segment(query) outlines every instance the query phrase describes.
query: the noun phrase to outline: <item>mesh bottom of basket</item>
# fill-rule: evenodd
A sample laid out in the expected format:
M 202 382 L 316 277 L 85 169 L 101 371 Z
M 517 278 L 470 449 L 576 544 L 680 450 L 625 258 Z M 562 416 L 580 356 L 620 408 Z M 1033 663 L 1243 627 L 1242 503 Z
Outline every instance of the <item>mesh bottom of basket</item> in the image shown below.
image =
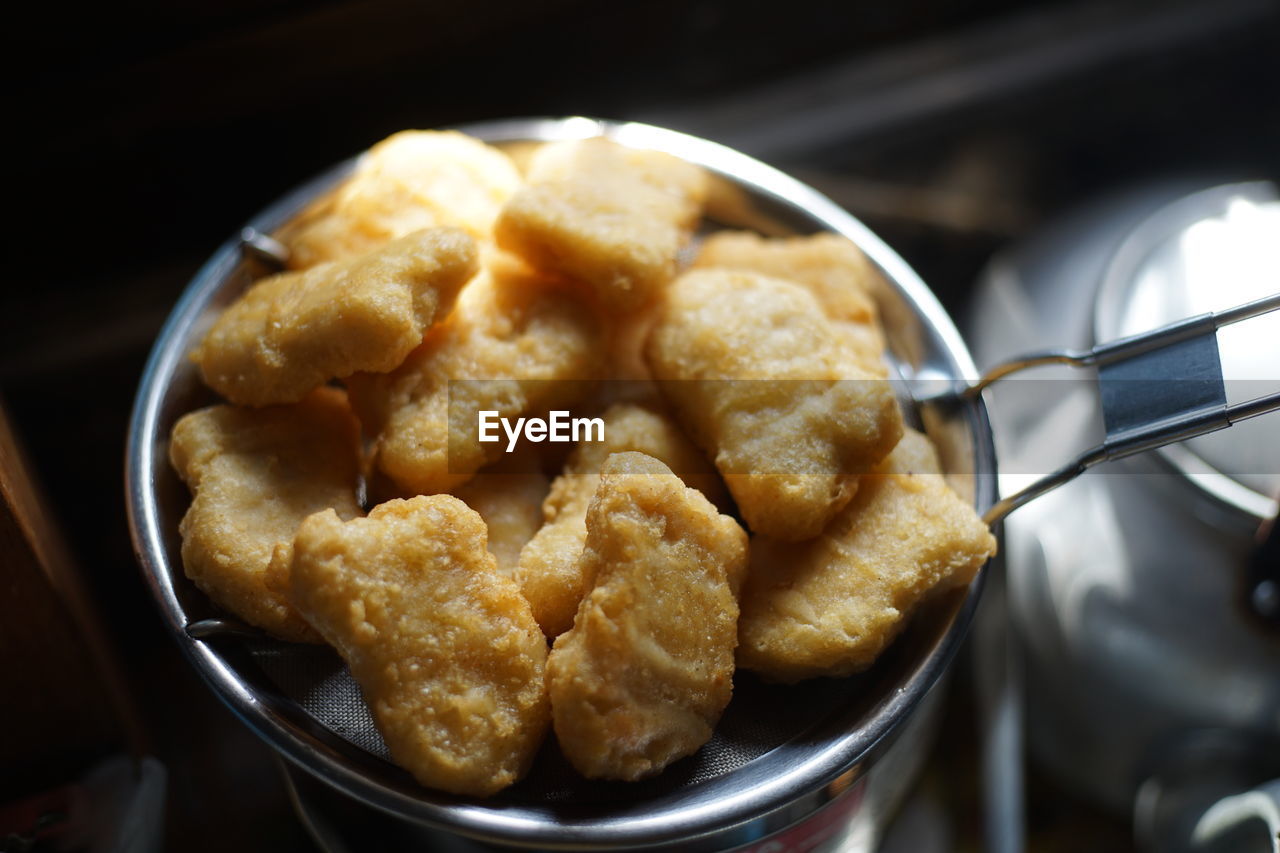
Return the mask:
M 821 680 L 786 686 L 765 684 L 749 674 L 739 673 L 735 680 L 735 695 L 709 742 L 694 755 L 675 763 L 654 779 L 639 783 L 604 783 L 584 780 L 560 754 L 553 737 L 549 737 L 527 778 L 502 795 L 516 801 L 606 801 L 625 797 L 634 801 L 638 795 L 663 793 L 725 775 L 799 738 L 835 708 L 847 707 L 865 693 L 863 678 Z M 325 647 L 263 642 L 252 649 L 255 660 L 279 690 L 332 732 L 368 753 L 389 761 L 390 755 L 356 683 L 337 654 Z

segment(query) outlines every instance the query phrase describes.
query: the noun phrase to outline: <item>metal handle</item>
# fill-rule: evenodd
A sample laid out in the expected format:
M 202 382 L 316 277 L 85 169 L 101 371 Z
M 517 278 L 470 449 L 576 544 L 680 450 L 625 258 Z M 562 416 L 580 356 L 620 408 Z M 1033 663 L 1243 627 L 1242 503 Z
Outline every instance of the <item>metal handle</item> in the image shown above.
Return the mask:
M 1014 510 L 1097 465 L 1221 429 L 1242 420 L 1280 409 L 1280 391 L 1234 405 L 1228 405 L 1215 333 L 1219 328 L 1280 309 L 1280 292 L 1225 311 L 1200 315 L 1151 331 L 1093 347 L 1088 350 L 1052 350 L 1023 356 L 992 368 L 975 383 L 943 396 L 974 402 L 986 388 L 1005 377 L 1030 367 L 1052 364 L 1096 367 L 1105 429 L 1104 441 L 1022 490 L 995 503 L 983 517 L 988 524 L 994 524 Z M 921 401 L 926 404 L 942 401 L 942 396 Z M 1177 378 L 1176 382 L 1157 382 Z
M 1262 853 L 1265 844 L 1274 853 L 1280 853 L 1280 779 L 1276 779 L 1248 791 L 1221 799 L 1202 814 L 1196 823 L 1190 840 L 1196 850 L 1236 849 L 1234 845 L 1241 843 L 1239 829 L 1252 825 L 1254 844 L 1250 847 Z

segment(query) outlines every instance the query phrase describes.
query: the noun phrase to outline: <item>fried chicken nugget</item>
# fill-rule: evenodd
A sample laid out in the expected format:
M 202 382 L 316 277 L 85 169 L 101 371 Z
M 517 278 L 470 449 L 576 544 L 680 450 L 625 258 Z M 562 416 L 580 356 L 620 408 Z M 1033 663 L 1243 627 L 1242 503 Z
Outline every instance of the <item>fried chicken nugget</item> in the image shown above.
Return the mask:
M 690 270 L 672 284 L 645 351 L 655 377 L 693 438 L 711 455 L 751 530 L 793 542 L 816 536 L 853 495 L 858 474 L 870 470 L 889 453 L 902 434 L 902 416 L 889 382 L 861 366 L 811 293 L 799 285 L 753 273 L 719 269 Z
M 287 640 L 316 642 L 319 638 L 288 603 L 287 576 L 294 534 L 300 522 L 312 513 L 331 507 L 342 518 L 358 516 L 359 428 L 342 391 L 323 387 L 296 404 L 252 410 L 221 404 L 186 414 L 174 425 L 170 446 L 171 463 L 195 495 L 180 525 L 182 558 L 187 576 L 213 600 L 249 623 Z
M 289 266 L 293 269 L 306 269 L 321 263 L 365 254 L 394 239 L 422 229 L 443 226 L 459 227 L 478 240 L 488 240 L 498 212 L 523 182 L 514 165 L 503 152 L 476 139 L 454 131 L 402 131 L 391 136 L 369 149 L 359 160 L 353 173 L 339 188 L 284 229 L 278 237 L 290 250 Z
M 370 254 L 339 263 L 322 265 L 300 273 L 283 273 L 256 282 L 220 316 L 193 355 L 207 384 L 236 404 L 256 406 L 295 401 L 330 379 L 346 377 L 358 371 L 386 372 L 396 368 L 421 341 L 427 328 L 450 310 L 460 289 L 477 271 L 477 249 L 470 237 L 455 229 L 436 229 L 409 234 Z
M 504 452 L 504 442 L 480 443 L 477 423 L 479 410 L 491 410 L 512 419 L 573 402 L 588 387 L 581 381 L 593 377 L 601 361 L 604 344 L 592 313 L 558 285 L 517 266 L 496 264 L 485 269 L 464 291 L 452 316 L 431 331 L 424 342 L 394 373 L 356 375 L 348 383 L 356 409 L 368 431 L 378 434 L 374 464 L 407 494 L 428 494 L 451 491 Z
M 664 153 L 626 148 L 604 138 L 548 144 L 532 155 L 528 185 L 515 194 L 503 209 L 494 227 L 497 244 L 523 257 L 538 270 L 563 275 L 590 286 L 601 304 L 614 311 L 629 311 L 648 303 L 676 272 L 677 254 L 698 222 L 707 190 L 707 177 L 700 168 Z
M 537 471 L 514 473 L 496 473 L 482 472 L 454 491 L 455 495 L 481 516 L 488 530 L 488 549 L 495 558 L 499 571 L 511 578 L 516 578 L 519 560 L 522 550 L 536 534 L 543 522 L 542 504 L 548 494 L 550 482 L 547 476 Z
M 424 785 L 457 794 L 487 796 L 512 784 L 526 772 L 549 724 L 549 709 L 545 681 L 546 643 L 515 583 L 500 573 L 486 547 L 484 521 L 453 495 L 437 495 L 390 501 L 373 509 L 368 517 L 343 523 L 331 510 L 310 516 L 299 527 L 294 546 L 290 588 L 293 604 L 345 660 L 360 688 L 394 760 Z
M 707 740 L 731 696 L 738 609 L 735 597 L 746 562 L 747 536 L 734 520 L 721 514 L 698 491 L 688 488 L 662 463 L 641 453 L 613 454 L 604 464 L 599 488 L 588 512 L 583 575 L 596 577 L 596 585 L 581 604 L 572 628 L 556 640 L 547 665 L 554 726 L 561 748 L 572 764 L 588 778 L 635 780 L 658 773 L 670 763 L 697 750 Z
M 520 553 L 517 578 L 538 622 L 548 637 L 554 638 L 570 628 L 582 597 L 592 588 L 594 564 L 580 559 L 587 534 L 587 511 L 601 481 L 601 467 L 610 455 L 634 450 L 655 458 L 675 471 L 688 486 L 696 488 L 716 503 L 723 500 L 723 488 L 717 475 L 698 448 L 682 433 L 671 417 L 651 408 L 629 402 L 612 405 L 602 416 L 605 440 L 580 442 L 573 451 L 562 474 L 556 478 L 541 509 L 545 522 Z
M 777 681 L 792 682 L 816 676 L 845 676 L 868 668 L 904 626 L 912 611 L 930 591 L 966 584 L 996 550 L 996 541 L 978 515 L 947 486 L 928 438 L 910 429 L 875 474 L 864 477 L 854 498 L 817 539 L 797 545 L 757 536 L 751 544 L 751 566 L 741 599 L 738 664 Z
M 750 271 L 800 284 L 809 289 L 847 338 L 849 343 L 867 369 L 885 371 L 883 361 L 884 341 L 872 292 L 878 273 L 857 246 L 845 237 L 831 233 L 785 238 L 766 238 L 751 232 L 726 231 L 709 236 L 702 244 L 694 263 L 696 268 L 720 268 Z

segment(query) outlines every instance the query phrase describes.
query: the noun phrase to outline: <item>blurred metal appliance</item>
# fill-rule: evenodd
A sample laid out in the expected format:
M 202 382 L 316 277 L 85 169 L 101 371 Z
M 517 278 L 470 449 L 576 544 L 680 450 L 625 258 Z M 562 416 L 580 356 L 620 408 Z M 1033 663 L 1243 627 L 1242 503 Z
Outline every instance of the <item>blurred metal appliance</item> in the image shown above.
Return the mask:
M 1280 843 L 1280 786 L 1266 781 L 1280 776 L 1280 568 L 1275 520 L 1280 489 L 1280 436 L 1272 419 L 1259 418 L 1231 429 L 1161 448 L 1082 476 L 1009 517 L 1004 525 L 1011 634 L 1025 665 L 1027 740 L 1033 758 L 1066 786 L 1116 812 L 1133 811 L 1139 842 L 1156 850 L 1277 850 Z M 1085 347 L 1280 291 L 1280 199 L 1270 183 L 1203 186 L 1182 181 L 1144 187 L 1090 207 L 995 261 L 983 277 L 967 330 L 978 365 L 992 365 L 1050 340 Z M 1005 495 L 1042 474 L 1100 427 L 1098 398 L 1062 368 L 1047 368 L 1032 379 L 1003 383 L 988 399 L 1001 467 L 1001 490 Z M 1273 315 L 1217 333 L 1229 403 L 1280 387 L 1280 316 Z

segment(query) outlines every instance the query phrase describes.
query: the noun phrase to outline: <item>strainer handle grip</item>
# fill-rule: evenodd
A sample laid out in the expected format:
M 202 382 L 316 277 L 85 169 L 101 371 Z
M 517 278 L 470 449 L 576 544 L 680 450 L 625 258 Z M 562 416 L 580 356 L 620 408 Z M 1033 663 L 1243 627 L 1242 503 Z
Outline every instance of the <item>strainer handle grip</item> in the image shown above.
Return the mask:
M 1224 428 L 1236 422 L 1280 409 L 1280 391 L 1233 405 L 1227 403 L 1216 336 L 1218 328 L 1280 309 L 1280 292 L 1224 311 L 1200 315 L 1145 333 L 1102 344 L 1087 350 L 1052 350 L 1025 355 L 996 366 L 956 395 L 969 401 L 976 400 L 986 388 L 1005 377 L 1031 367 L 1051 364 L 1096 367 L 1106 435 L 1104 441 L 1023 489 L 997 502 L 983 515 L 987 524 L 994 524 L 1018 508 L 1101 463 L 1125 457 Z
M 1280 409 L 1280 391 L 1232 406 L 1226 406 L 1219 412 L 1191 416 L 1163 421 L 1129 431 L 1121 441 L 1112 441 L 1110 437 L 1100 444 L 1081 453 L 1070 462 L 1021 490 L 998 501 L 982 517 L 988 525 L 995 524 L 1014 510 L 1061 485 L 1101 463 L 1118 459 L 1225 428 L 1236 422 Z

